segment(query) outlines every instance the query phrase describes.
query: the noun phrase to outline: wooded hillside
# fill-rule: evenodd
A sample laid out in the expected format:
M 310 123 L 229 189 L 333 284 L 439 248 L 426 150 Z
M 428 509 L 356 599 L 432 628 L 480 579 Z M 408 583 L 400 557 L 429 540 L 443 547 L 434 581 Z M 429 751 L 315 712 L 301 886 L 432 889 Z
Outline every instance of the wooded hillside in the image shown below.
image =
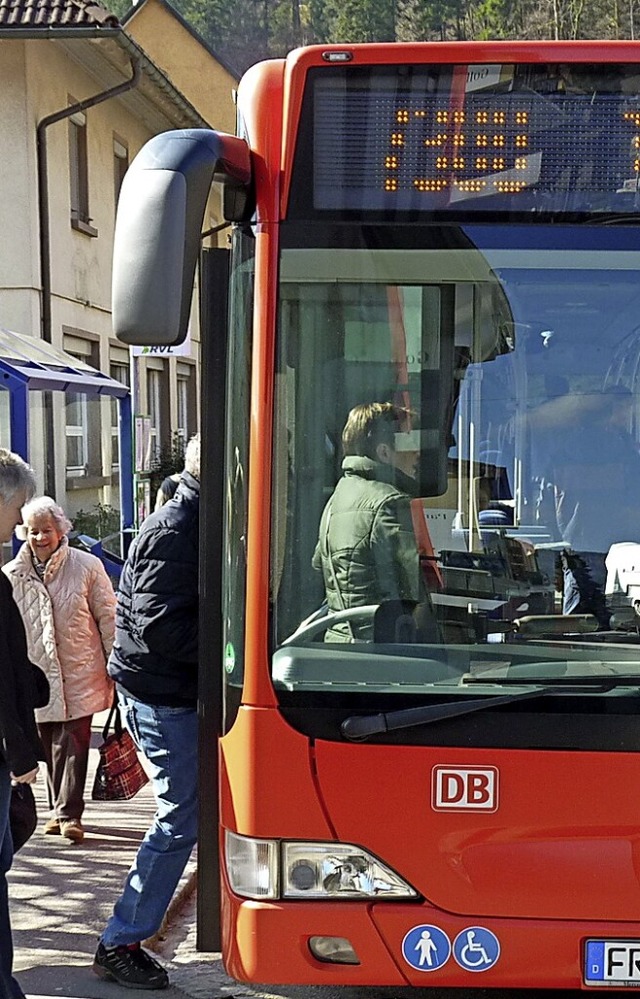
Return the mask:
M 381 41 L 503 39 L 634 38 L 636 30 L 640 31 L 640 3 L 637 15 L 632 0 L 303 0 L 196 0 L 171 0 L 183 16 L 224 59 L 240 73 L 260 59 L 281 56 L 298 45 L 328 42 L 348 43 Z M 118 0 L 110 5 L 120 15 L 128 7 L 127 0 Z

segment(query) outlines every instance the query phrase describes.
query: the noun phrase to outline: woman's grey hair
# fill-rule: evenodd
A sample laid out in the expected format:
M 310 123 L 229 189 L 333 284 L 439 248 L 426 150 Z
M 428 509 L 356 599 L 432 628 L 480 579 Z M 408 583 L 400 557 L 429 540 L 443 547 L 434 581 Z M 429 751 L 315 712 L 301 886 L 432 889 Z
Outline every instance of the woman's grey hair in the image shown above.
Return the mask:
M 185 453 L 185 462 L 184 466 L 186 471 L 199 481 L 200 479 L 200 455 L 201 451 L 200 438 L 200 434 L 196 433 L 188 442 Z
M 21 456 L 4 448 L 0 448 L 0 502 L 5 504 L 10 502 L 17 493 L 24 493 L 26 498 L 30 499 L 36 491 L 36 484 L 35 475 L 32 469 Z
M 22 507 L 23 524 L 17 527 L 15 533 L 20 540 L 26 540 L 29 522 L 34 518 L 46 515 L 50 515 L 58 531 L 65 535 L 72 529 L 73 525 L 60 505 L 55 502 L 50 496 L 40 496 L 32 499 Z

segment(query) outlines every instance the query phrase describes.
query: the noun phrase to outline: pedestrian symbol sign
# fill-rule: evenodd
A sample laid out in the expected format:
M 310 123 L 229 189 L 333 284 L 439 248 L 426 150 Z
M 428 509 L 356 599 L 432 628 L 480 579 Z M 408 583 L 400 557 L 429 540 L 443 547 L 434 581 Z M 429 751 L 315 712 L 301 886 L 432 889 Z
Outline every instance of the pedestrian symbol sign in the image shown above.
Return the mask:
M 417 970 L 425 972 L 435 971 L 444 965 L 450 957 L 451 951 L 451 943 L 448 937 L 438 926 L 423 924 L 412 928 L 404 937 L 402 945 L 402 953 L 407 963 Z
M 496 936 L 489 930 L 483 927 L 474 926 L 467 928 L 458 934 L 453 943 L 453 955 L 455 960 L 463 969 L 473 972 L 480 972 L 485 971 L 494 966 L 500 956 L 500 945 Z

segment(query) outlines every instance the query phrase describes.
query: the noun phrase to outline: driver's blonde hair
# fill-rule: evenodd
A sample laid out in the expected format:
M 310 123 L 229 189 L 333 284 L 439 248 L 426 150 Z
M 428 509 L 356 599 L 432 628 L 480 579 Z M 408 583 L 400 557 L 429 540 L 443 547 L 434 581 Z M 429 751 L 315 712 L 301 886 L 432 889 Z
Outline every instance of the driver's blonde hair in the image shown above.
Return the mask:
M 342 447 L 345 456 L 358 455 L 375 459 L 377 446 L 381 443 L 387 443 L 393 446 L 393 435 L 412 426 L 415 414 L 411 410 L 390 402 L 371 402 L 356 406 L 350 411 L 342 433 Z

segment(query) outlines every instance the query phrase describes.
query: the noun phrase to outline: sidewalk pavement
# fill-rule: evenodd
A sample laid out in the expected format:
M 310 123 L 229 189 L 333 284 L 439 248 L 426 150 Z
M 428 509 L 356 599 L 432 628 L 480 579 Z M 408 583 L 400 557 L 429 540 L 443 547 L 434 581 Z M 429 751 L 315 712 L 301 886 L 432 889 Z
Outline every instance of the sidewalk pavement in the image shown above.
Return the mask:
M 121 889 L 139 843 L 151 821 L 155 808 L 149 784 L 132 800 L 123 802 L 96 802 L 89 800 L 105 718 L 106 713 L 94 717 L 83 826 L 86 834 L 83 844 L 70 844 L 58 836 L 44 836 L 41 829 L 48 815 L 44 771 L 34 787 L 39 813 L 39 828 L 15 858 L 9 877 L 16 974 L 27 996 L 78 997 L 85 999 L 123 999 L 137 991 L 100 980 L 90 969 L 97 941 Z M 255 994 L 225 976 L 219 955 L 198 953 L 195 946 L 195 855 L 187 867 L 161 932 L 148 943 L 169 971 L 172 985 L 162 996 L 206 997 Z

